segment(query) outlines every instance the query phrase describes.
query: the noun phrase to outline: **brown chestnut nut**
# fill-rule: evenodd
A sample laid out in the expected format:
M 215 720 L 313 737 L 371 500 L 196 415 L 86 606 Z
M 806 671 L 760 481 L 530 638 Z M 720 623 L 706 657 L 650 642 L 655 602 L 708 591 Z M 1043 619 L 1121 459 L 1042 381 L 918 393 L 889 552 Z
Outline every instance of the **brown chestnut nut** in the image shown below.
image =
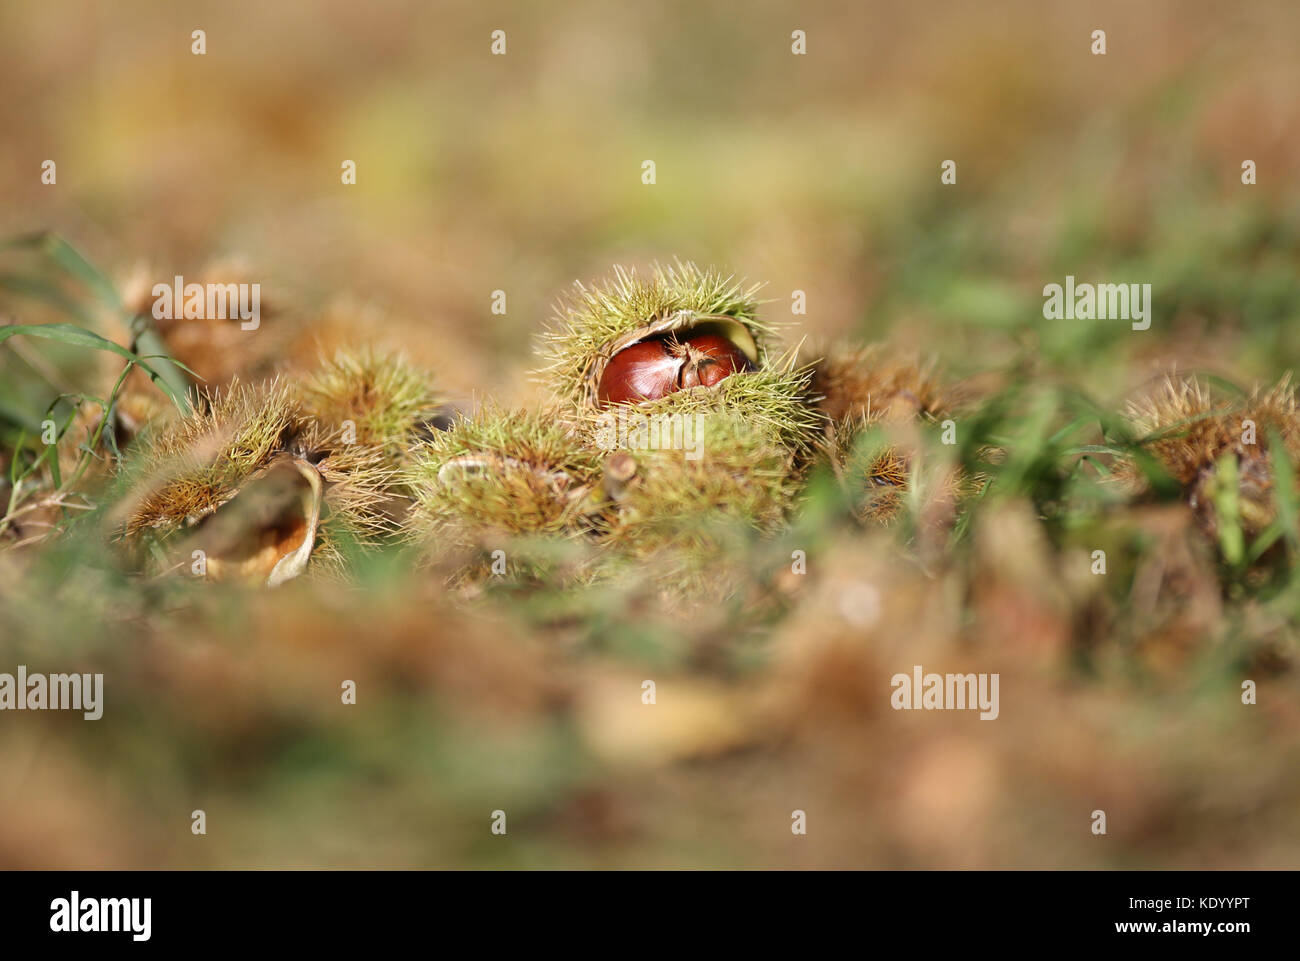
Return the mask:
M 617 353 L 608 363 L 599 382 L 597 397 L 601 406 L 655 400 L 680 389 L 701 386 L 711 387 L 733 373 L 754 370 L 754 364 L 737 346 L 724 337 L 713 334 L 701 334 L 694 336 L 655 338 L 634 344 Z

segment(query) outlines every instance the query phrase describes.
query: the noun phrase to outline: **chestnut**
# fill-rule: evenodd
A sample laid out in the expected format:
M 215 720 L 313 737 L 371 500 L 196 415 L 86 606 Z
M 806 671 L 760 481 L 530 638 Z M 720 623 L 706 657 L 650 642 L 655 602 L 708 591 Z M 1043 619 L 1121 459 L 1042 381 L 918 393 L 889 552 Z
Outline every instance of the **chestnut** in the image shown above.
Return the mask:
M 748 356 L 731 341 L 721 335 L 704 333 L 693 335 L 688 334 L 649 339 L 633 344 L 614 355 L 607 364 L 598 385 L 597 398 L 601 406 L 656 400 L 680 389 L 702 386 L 711 387 L 732 374 L 756 369 Z

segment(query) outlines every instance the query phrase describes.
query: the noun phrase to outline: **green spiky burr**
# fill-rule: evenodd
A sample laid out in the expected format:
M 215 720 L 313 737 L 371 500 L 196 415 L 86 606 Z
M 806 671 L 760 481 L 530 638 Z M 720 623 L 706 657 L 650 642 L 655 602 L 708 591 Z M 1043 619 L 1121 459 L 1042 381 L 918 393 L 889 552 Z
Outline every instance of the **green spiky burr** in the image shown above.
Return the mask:
M 638 557 L 670 547 L 704 560 L 718 543 L 719 532 L 727 527 L 767 535 L 780 528 L 801 485 L 793 452 L 773 425 L 753 421 L 734 409 L 719 405 L 712 410 L 695 412 L 694 436 L 688 449 L 623 450 L 607 457 L 601 486 L 610 503 L 598 524 L 606 546 Z
M 465 415 L 418 447 L 405 476 L 416 498 L 412 525 L 419 533 L 463 544 L 479 544 L 484 534 L 571 534 L 580 529 L 598 468 L 598 453 L 582 445 L 570 427 L 552 410 L 506 410 L 490 405 L 471 417 Z
M 331 358 L 324 360 L 297 384 L 296 391 L 305 416 L 314 418 L 342 444 L 357 444 L 380 449 L 393 468 L 405 465 L 420 433 L 443 406 L 444 400 L 436 389 L 431 375 L 407 362 L 403 356 L 365 348 L 340 350 Z
M 619 267 L 605 284 L 579 285 L 561 302 L 546 338 L 544 378 L 557 396 L 583 446 L 601 454 L 600 492 L 606 501 L 594 521 L 602 546 L 616 559 L 675 552 L 671 565 L 689 568 L 716 547 L 723 528 L 767 535 L 780 527 L 802 482 L 802 466 L 821 431 L 824 415 L 807 401 L 812 370 L 795 364 L 794 353 L 773 354 L 773 328 L 758 317 L 757 287 L 694 264 L 678 263 L 669 268 L 655 267 L 646 278 Z M 659 364 L 666 366 L 668 379 L 662 391 L 646 391 L 644 375 L 660 376 Z M 713 356 L 688 355 L 691 345 L 708 342 Z M 611 378 L 620 376 L 627 382 L 610 389 Z M 635 348 L 662 344 L 662 353 Z

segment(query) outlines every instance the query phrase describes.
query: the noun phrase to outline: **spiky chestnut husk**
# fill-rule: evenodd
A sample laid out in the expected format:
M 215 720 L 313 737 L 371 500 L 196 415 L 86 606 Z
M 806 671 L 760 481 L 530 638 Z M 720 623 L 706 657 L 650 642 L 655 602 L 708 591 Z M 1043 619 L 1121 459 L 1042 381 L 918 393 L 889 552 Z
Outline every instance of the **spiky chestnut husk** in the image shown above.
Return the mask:
M 1195 378 L 1168 377 L 1154 393 L 1129 403 L 1126 412 L 1143 449 L 1180 485 L 1201 529 L 1212 538 L 1218 533 L 1214 492 L 1219 485 L 1222 459 L 1228 457 L 1235 461 L 1239 522 L 1246 536 L 1258 535 L 1276 519 L 1275 483 L 1270 454 L 1270 439 L 1276 434 L 1293 464 L 1300 460 L 1300 409 L 1288 374 L 1270 388 L 1255 387 L 1245 398 L 1217 399 Z M 1130 456 L 1117 465 L 1116 477 L 1140 493 L 1148 487 L 1145 474 Z M 1247 443 L 1247 421 L 1253 422 L 1254 443 Z
M 411 525 L 417 534 L 438 542 L 478 547 L 496 535 L 539 534 L 577 534 L 585 528 L 588 499 L 596 480 L 599 461 L 597 452 L 583 446 L 569 426 L 552 410 L 504 410 L 490 405 L 472 417 L 462 416 L 449 427 L 418 446 L 404 475 L 416 499 Z
M 341 565 L 341 542 L 371 543 L 390 528 L 380 508 L 391 474 L 378 447 L 339 444 L 334 431 L 303 411 L 289 384 L 276 380 L 253 386 L 236 383 L 202 397 L 198 411 L 151 434 L 123 465 L 119 475 L 126 493 L 114 514 L 123 541 L 136 548 L 151 543 L 173 562 L 186 563 L 191 550 L 202 549 L 208 557 L 210 576 L 277 582 L 272 569 L 290 552 L 302 548 L 294 574 L 309 562 L 320 571 L 337 571 Z M 301 538 L 293 528 L 304 517 L 310 523 Z
M 541 372 L 553 393 L 567 404 L 588 408 L 600 405 L 601 381 L 611 360 L 623 350 L 652 339 L 674 337 L 680 342 L 699 335 L 720 336 L 736 347 L 752 365 L 761 369 L 767 362 L 766 341 L 772 329 L 757 318 L 757 285 L 749 286 L 717 271 L 679 262 L 670 267 L 655 266 L 647 280 L 633 271 L 616 266 L 609 282 L 588 286 L 577 282 L 572 293 L 557 304 L 556 317 L 544 336 L 543 349 L 547 362 Z
M 846 419 L 834 425 L 819 450 L 850 495 L 856 517 L 864 523 L 888 525 L 897 519 L 913 493 L 914 472 L 918 463 L 918 439 L 913 437 L 898 443 L 887 435 L 897 430 L 899 423 L 882 416 L 873 418 Z M 961 500 L 976 489 L 978 482 L 954 465 L 929 476 L 919 506 L 927 522 L 942 526 L 951 523 L 953 511 Z M 886 436 L 877 444 L 871 444 L 866 433 L 883 426 Z M 935 430 L 934 422 L 926 417 L 919 426 Z
M 686 573 L 703 569 L 730 535 L 746 531 L 768 536 L 782 527 L 802 482 L 795 465 L 796 454 L 776 425 L 748 417 L 735 408 L 715 399 L 711 409 L 698 409 L 693 449 L 620 450 L 606 457 L 601 487 L 609 504 L 596 523 L 605 548 L 637 558 L 672 551 L 671 564 Z M 671 405 L 678 395 L 672 395 L 653 405 L 659 409 Z M 678 402 L 678 407 L 687 408 L 696 404 Z
M 711 388 L 684 389 L 646 403 L 579 411 L 579 427 L 585 444 L 604 454 L 601 491 L 606 503 L 593 521 L 603 553 L 599 577 L 616 577 L 632 572 L 679 596 L 725 596 L 734 582 L 718 559 L 730 553 L 743 557 L 752 538 L 770 535 L 783 525 L 803 481 L 801 468 L 821 431 L 821 414 L 804 403 L 811 371 L 793 368 L 793 354 L 766 369 L 734 374 Z
M 899 445 L 889 444 L 867 451 L 859 450 L 859 440 L 877 421 L 864 417 L 843 419 L 833 426 L 822 448 L 837 476 L 848 485 L 854 498 L 855 514 L 863 521 L 888 523 L 896 519 L 904 504 L 908 486 L 911 460 Z
M 316 419 L 333 434 L 343 438 L 351 425 L 354 436 L 350 442 L 381 449 L 393 468 L 405 465 L 418 437 L 443 406 L 444 400 L 435 389 L 432 375 L 409 364 L 403 356 L 370 348 L 340 350 L 305 375 L 295 386 L 305 415 Z
M 923 363 L 915 359 L 888 356 L 879 345 L 857 345 L 837 343 L 816 354 L 810 362 L 813 372 L 809 399 L 825 414 L 829 425 L 885 417 L 897 418 L 919 415 L 939 416 L 953 405 L 954 399 L 936 376 L 933 363 Z
M 954 395 L 943 387 L 932 366 L 911 358 L 889 357 L 880 345 L 831 344 L 811 361 L 813 373 L 808 401 L 826 415 L 826 432 L 818 452 L 851 488 L 860 520 L 887 523 L 898 517 L 908 495 L 913 455 L 902 445 L 888 443 L 864 452 L 858 450 L 859 439 L 872 427 L 920 422 L 931 423 L 948 414 L 955 401 Z M 933 496 L 954 503 L 966 486 L 959 474 L 947 476 Z

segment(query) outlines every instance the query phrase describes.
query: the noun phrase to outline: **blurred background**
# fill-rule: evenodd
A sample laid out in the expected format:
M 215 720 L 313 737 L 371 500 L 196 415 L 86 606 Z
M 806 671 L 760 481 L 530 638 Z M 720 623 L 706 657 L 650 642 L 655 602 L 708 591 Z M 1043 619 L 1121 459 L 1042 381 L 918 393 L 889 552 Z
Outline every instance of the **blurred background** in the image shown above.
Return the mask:
M 788 319 L 792 290 L 808 292 L 800 334 L 886 337 L 939 354 L 966 374 L 1022 343 L 1067 370 L 1083 352 L 1107 352 L 1157 367 L 1174 356 L 1250 378 L 1295 361 L 1300 336 L 1282 321 L 1295 316 L 1300 89 L 1294 4 L 1142 3 L 745 3 L 422 3 L 60 3 L 8 3 L 0 14 L 0 225 L 6 233 L 53 227 L 121 277 L 143 264 L 152 276 L 194 275 L 212 261 L 239 260 L 270 302 L 302 307 L 304 324 L 328 328 L 327 307 L 349 301 L 348 333 L 395 340 L 432 365 L 454 393 L 522 397 L 534 336 L 560 290 L 621 264 L 692 258 L 768 284 L 772 319 Z M 1041 322 L 1042 285 L 1065 276 L 1154 284 L 1157 334 L 1119 337 L 1112 325 Z M 58 161 L 58 186 L 40 184 L 42 160 Z M 1242 159 L 1257 162 L 1258 185 L 1240 184 Z M 940 163 L 957 161 L 957 185 L 940 184 Z M 490 55 L 490 33 L 506 31 L 507 55 Z M 190 53 L 192 30 L 207 31 L 207 55 Z M 792 30 L 806 30 L 808 54 L 791 54 Z M 494 289 L 507 291 L 507 315 L 489 312 Z M 1091 54 L 1093 29 L 1107 31 L 1107 55 Z M 356 161 L 357 185 L 341 185 L 340 164 Z M 641 185 L 641 163 L 656 161 L 657 184 Z M 1087 385 L 1120 394 L 1122 381 Z
M 536 401 L 534 340 L 563 290 L 622 265 L 691 258 L 766 284 L 767 318 L 789 324 L 790 341 L 853 338 L 935 358 L 952 381 L 1004 370 L 1077 387 L 1113 407 L 1171 367 L 1209 371 L 1241 385 L 1277 378 L 1300 359 L 1300 9 L 1292 2 L 714 2 L 191 2 L 20 0 L 0 6 L 0 236 L 54 229 L 125 289 L 234 262 L 293 336 L 276 342 L 285 363 L 343 342 L 401 347 L 459 403 Z M 1098 685 L 1069 672 L 1069 645 L 1087 610 L 1027 508 L 1010 505 L 1000 523 L 1021 538 L 978 540 L 971 563 L 998 562 L 960 584 L 892 570 L 893 541 L 868 536 L 835 546 L 838 575 L 790 601 L 791 615 L 755 626 L 731 606 L 684 624 L 633 596 L 595 598 L 579 614 L 512 603 L 473 618 L 397 569 L 372 573 L 364 599 L 301 583 L 273 596 L 153 596 L 93 571 L 52 578 L 74 547 L 43 562 L 57 590 L 0 589 L 0 671 L 67 651 L 110 672 L 105 717 L 0 716 L 0 863 L 6 866 L 1295 867 L 1300 730 L 1293 681 L 1243 719 L 1231 650 L 1205 642 L 1192 668 L 1161 647 L 1154 682 L 1107 648 Z M 978 645 L 1003 657 L 1003 719 L 889 712 L 871 680 L 920 663 L 954 671 Z M 1081 281 L 1153 284 L 1153 326 L 1042 319 L 1043 285 Z M 660 677 L 659 726 L 644 728 L 639 682 Z M 357 718 L 339 716 L 338 677 L 362 677 Z M 19 298 L 4 299 L 2 322 L 48 320 Z M 491 810 L 511 814 L 509 843 L 488 833 Z M 1232 633 L 1213 606 L 1196 637 Z M 1094 808 L 1112 812 L 1109 838 L 1088 832 Z M 193 808 L 208 810 L 209 836 L 189 835 Z M 792 809 L 809 811 L 808 837 L 790 835 Z M 807 316 L 791 315 L 792 291 L 807 292 Z M 57 161 L 57 186 L 40 183 L 44 160 Z M 792 30 L 806 31 L 807 55 L 791 54 Z M 342 161 L 356 161 L 356 186 L 340 183 Z M 506 31 L 507 55 L 489 54 L 496 29 Z M 1095 29 L 1106 30 L 1107 55 L 1090 53 Z M 956 161 L 957 184 L 940 184 L 943 161 Z M 191 54 L 193 30 L 206 30 L 206 55 Z M 1245 159 L 1257 163 L 1257 185 L 1240 183 Z M 657 184 L 642 185 L 642 161 L 656 162 Z M 496 289 L 507 292 L 506 315 L 489 310 Z

